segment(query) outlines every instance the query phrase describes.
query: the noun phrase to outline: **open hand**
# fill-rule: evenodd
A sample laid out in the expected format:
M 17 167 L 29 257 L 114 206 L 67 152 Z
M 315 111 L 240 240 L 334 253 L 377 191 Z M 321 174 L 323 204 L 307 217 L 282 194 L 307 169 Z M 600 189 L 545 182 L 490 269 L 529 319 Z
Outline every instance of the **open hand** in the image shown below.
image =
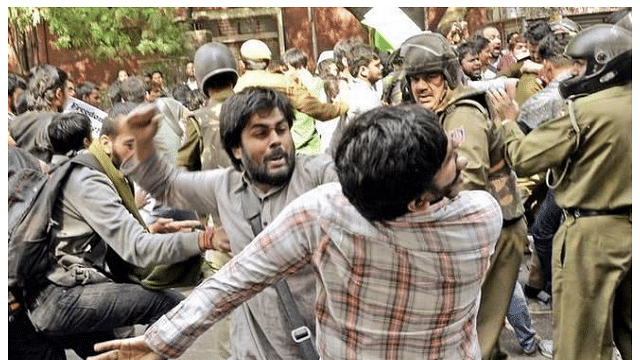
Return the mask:
M 115 340 L 95 344 L 94 349 L 97 352 L 103 352 L 95 356 L 88 357 L 87 360 L 160 360 L 165 359 L 160 355 L 154 352 L 145 344 L 143 336 L 139 336 L 134 338 Z
M 193 230 L 193 228 L 197 227 L 201 225 L 200 221 L 196 220 L 188 220 L 174 221 L 173 219 L 165 218 L 158 218 L 155 222 L 148 227 L 150 233 L 164 233 L 185 232 L 189 232 Z
M 503 90 L 489 90 L 488 93 L 488 98 L 492 109 L 494 113 L 499 120 L 510 120 L 515 121 L 518 115 L 519 110 L 516 102 Z

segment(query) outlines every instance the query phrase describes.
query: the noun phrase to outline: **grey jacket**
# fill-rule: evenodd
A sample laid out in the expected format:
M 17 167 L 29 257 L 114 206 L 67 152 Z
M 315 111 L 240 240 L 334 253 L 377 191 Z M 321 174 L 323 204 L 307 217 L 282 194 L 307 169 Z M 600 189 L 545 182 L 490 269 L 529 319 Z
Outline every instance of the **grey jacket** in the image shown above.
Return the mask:
M 55 253 L 57 262 L 47 275 L 48 279 L 57 285 L 70 287 L 77 285 L 112 281 L 112 272 L 105 260 L 108 247 L 114 250 L 122 259 L 136 266 L 145 267 L 153 265 L 180 262 L 200 253 L 196 233 L 149 234 L 130 212 L 126 209 L 111 180 L 102 172 L 83 166 L 79 166 L 71 172 L 67 182 L 63 188 L 63 196 L 59 206 L 62 216 L 59 229 L 55 236 L 57 243 Z

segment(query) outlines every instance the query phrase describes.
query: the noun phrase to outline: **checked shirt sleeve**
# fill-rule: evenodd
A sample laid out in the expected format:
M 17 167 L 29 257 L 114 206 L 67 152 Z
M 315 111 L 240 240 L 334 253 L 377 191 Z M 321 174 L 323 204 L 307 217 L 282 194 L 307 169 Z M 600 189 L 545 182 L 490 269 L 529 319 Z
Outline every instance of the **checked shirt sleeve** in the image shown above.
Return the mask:
M 152 325 L 145 333 L 145 341 L 156 352 L 167 357 L 176 357 L 181 355 L 199 336 L 216 322 L 242 303 L 265 288 L 290 275 L 294 274 L 310 262 L 312 252 L 310 240 L 318 236 L 321 230 L 316 224 L 314 212 L 305 210 L 298 201 L 294 201 L 251 243 L 214 276 L 207 279 L 199 286 L 182 302 Z

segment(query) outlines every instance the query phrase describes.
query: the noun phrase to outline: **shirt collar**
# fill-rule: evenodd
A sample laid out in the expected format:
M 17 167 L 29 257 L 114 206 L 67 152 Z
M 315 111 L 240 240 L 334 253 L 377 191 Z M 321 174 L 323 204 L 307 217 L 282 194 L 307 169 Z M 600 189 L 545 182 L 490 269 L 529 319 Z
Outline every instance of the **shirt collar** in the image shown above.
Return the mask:
M 239 194 L 244 191 L 251 191 L 257 196 L 261 199 L 264 199 L 280 192 L 288 185 L 288 183 L 277 187 L 272 187 L 265 193 L 258 189 L 257 187 L 253 186 L 245 170 L 241 170 L 241 181 L 237 183 L 239 184 L 233 189 L 233 193 Z

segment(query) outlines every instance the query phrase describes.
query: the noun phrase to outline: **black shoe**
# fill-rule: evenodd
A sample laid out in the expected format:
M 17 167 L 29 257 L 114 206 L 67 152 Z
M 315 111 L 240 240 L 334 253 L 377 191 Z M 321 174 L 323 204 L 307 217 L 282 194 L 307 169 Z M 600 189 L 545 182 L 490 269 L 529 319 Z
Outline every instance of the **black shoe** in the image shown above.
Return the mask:
M 535 288 L 534 288 L 528 285 L 525 285 L 523 289 L 525 296 L 528 296 L 526 297 L 536 299 L 539 292 L 543 290 Z
M 508 355 L 499 348 L 501 347 L 495 347 L 492 354 L 490 359 L 493 360 L 503 360 L 508 359 Z

